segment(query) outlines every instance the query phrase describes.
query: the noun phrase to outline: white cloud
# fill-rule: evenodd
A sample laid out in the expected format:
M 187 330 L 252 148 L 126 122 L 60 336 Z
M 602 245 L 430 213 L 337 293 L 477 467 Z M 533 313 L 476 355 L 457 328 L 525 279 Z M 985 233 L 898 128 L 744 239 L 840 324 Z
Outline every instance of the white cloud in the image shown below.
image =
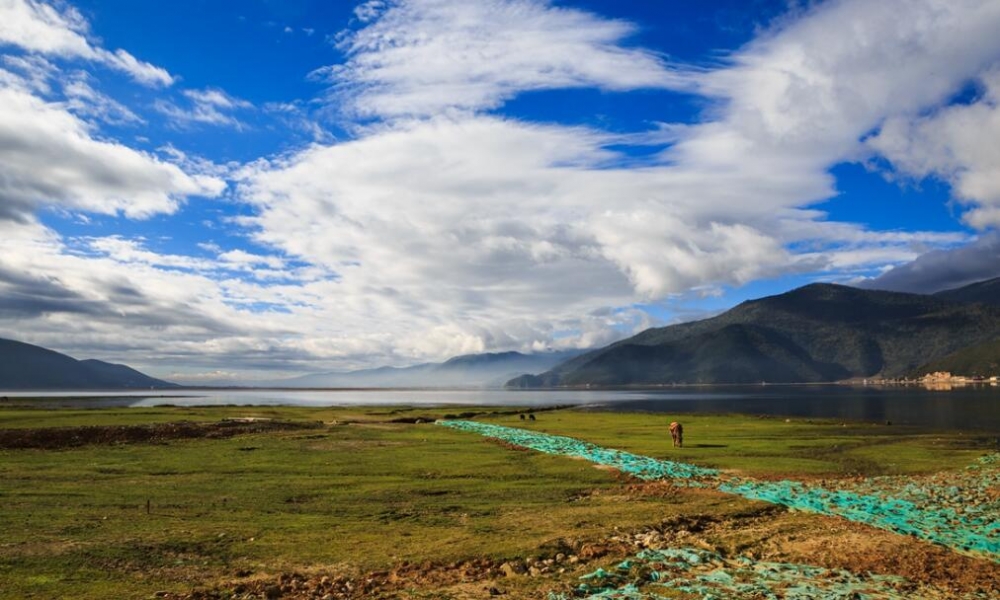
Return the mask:
M 900 171 L 946 177 L 987 209 L 994 160 L 987 135 L 995 101 L 987 94 L 967 107 L 939 108 L 967 81 L 990 72 L 1000 58 L 1000 12 L 995 2 L 914 0 L 900 4 L 854 0 L 827 2 L 767 32 L 712 71 L 674 69 L 657 54 L 625 44 L 635 26 L 541 1 L 465 1 L 365 2 L 355 14 L 365 25 L 343 39 L 348 64 L 325 73 L 335 79 L 334 96 L 371 124 L 348 142 L 317 135 L 314 145 L 234 171 L 191 158 L 168 145 L 160 159 L 96 137 L 91 126 L 62 106 L 34 97 L 40 83 L 8 83 L 0 98 L 0 160 L 12 175 L 0 187 L 7 220 L 0 221 L 0 285 L 0 310 L 37 314 L 33 342 L 73 339 L 80 349 L 125 340 L 158 365 L 292 369 L 306 365 L 346 368 L 439 359 L 466 352 L 603 344 L 651 324 L 651 318 L 633 305 L 789 273 L 855 275 L 969 241 L 962 233 L 874 231 L 857 224 L 831 222 L 820 207 L 837 193 L 831 166 L 882 152 Z M 239 179 L 238 197 L 250 212 L 237 220 L 266 251 L 204 243 L 208 258 L 154 252 L 142 240 L 108 236 L 66 243 L 30 217 L 43 206 L 140 217 L 173 210 L 189 194 L 217 194 L 227 176 Z M 533 124 L 486 114 L 523 91 L 583 87 L 619 91 L 658 88 L 703 92 L 711 103 L 697 124 L 659 124 L 650 132 L 624 136 L 586 128 Z M 246 103 L 213 88 L 183 92 L 191 108 L 166 107 L 188 121 L 237 127 Z M 630 144 L 669 143 L 669 150 L 640 165 L 610 148 Z M 263 107 L 300 119 L 307 111 L 293 104 Z M 962 113 L 984 131 L 982 138 L 969 135 L 974 125 L 951 123 Z M 918 148 L 918 142 L 934 134 L 937 145 Z
M 258 214 L 243 223 L 257 229 L 256 241 L 340 274 L 321 305 L 340 317 L 312 334 L 352 338 L 369 330 L 394 332 L 389 347 L 395 352 L 436 359 L 471 348 L 517 348 L 611 340 L 645 323 L 632 317 L 610 321 L 588 316 L 602 308 L 626 306 L 641 299 L 657 299 L 701 286 L 739 285 L 761 277 L 878 264 L 878 259 L 912 260 L 927 246 L 955 242 L 955 236 L 871 232 L 847 223 L 827 230 L 819 213 L 788 208 L 817 188 L 811 177 L 784 176 L 763 183 L 760 173 L 704 174 L 667 166 L 633 169 L 613 167 L 615 156 L 602 145 L 617 138 L 589 130 L 528 124 L 488 117 L 471 117 L 463 120 L 435 119 L 386 130 L 358 140 L 307 150 L 282 163 L 254 165 L 245 172 L 239 194 L 257 207 Z M 799 254 L 786 248 L 789 243 L 814 244 L 818 250 Z
M 46 59 L 36 55 L 28 55 L 18 56 L 5 54 L 2 57 L 3 65 L 13 71 L 0 70 L 0 76 L 3 80 L 2 84 L 8 86 L 22 87 L 34 93 L 43 94 L 51 94 L 53 81 L 59 73 L 58 68 Z
M 391 2 L 368 2 L 356 8 L 356 15 L 367 26 L 341 36 L 339 43 L 350 59 L 345 64 L 318 70 L 313 74 L 334 84 L 335 97 L 353 113 L 363 116 L 390 117 L 429 116 L 449 110 L 470 111 L 494 108 L 522 91 L 585 87 L 619 91 L 641 88 L 690 87 L 690 77 L 671 68 L 660 56 L 644 49 L 627 47 L 620 43 L 635 32 L 635 25 L 622 21 L 610 20 L 576 9 L 555 7 L 545 0 L 485 0 L 477 2 L 458 0 L 403 0 Z
M 95 139 L 89 125 L 57 104 L 46 102 L 19 87 L 0 87 L 0 162 L 3 166 L 3 176 L 0 180 L 0 217 L 25 219 L 42 207 L 110 214 L 120 213 L 131 218 L 145 218 L 157 213 L 172 213 L 185 197 L 193 195 L 217 196 L 224 189 L 225 183 L 213 177 L 186 173 L 175 165 L 117 143 Z
M 182 93 L 190 103 L 190 108 L 185 109 L 172 102 L 160 99 L 153 105 L 156 110 L 172 119 L 174 125 L 186 126 L 196 123 L 220 126 L 230 127 L 240 130 L 247 126 L 231 114 L 235 111 L 252 109 L 253 105 L 249 102 L 229 95 L 222 90 L 209 88 L 204 90 L 186 90 Z
M 935 175 L 951 183 L 954 194 L 961 202 L 974 207 L 964 215 L 964 220 L 977 229 L 1000 228 L 1000 115 L 1000 68 L 982 75 L 983 92 L 973 103 L 946 107 L 926 116 L 900 116 L 889 120 L 875 136 L 868 140 L 869 145 L 883 155 L 902 173 L 919 178 Z
M 212 277 L 199 269 L 218 269 L 214 263 L 180 255 L 160 255 L 145 248 L 140 242 L 117 237 L 82 239 L 84 252 L 75 249 L 58 235 L 37 223 L 0 220 L 0 315 L 19 324 L 15 337 L 80 356 L 121 360 L 127 356 L 133 366 L 150 368 L 156 373 L 175 365 L 210 365 L 233 364 L 249 369 L 269 361 L 275 369 L 313 359 L 286 339 L 295 331 L 289 316 L 247 308 L 244 296 L 248 292 L 256 299 L 280 301 L 286 293 L 277 288 L 240 288 L 241 283 Z
M 330 287 L 343 318 L 328 335 L 352 339 L 366 326 L 394 332 L 386 343 L 396 351 L 424 356 L 477 348 L 524 347 L 561 340 L 579 344 L 602 309 L 791 273 L 857 273 L 911 260 L 930 249 L 951 247 L 968 239 L 962 233 L 878 232 L 856 224 L 830 222 L 815 206 L 837 194 L 830 167 L 870 155 L 862 139 L 888 119 L 937 106 L 1000 58 L 1000 7 L 990 2 L 908 1 L 904 20 L 893 3 L 849 1 L 826 3 L 776 27 L 730 57 L 727 65 L 710 72 L 675 72 L 654 54 L 620 45 L 632 26 L 540 2 L 459 3 L 433 0 L 364 5 L 358 16 L 369 24 L 347 37 L 348 63 L 332 72 L 351 106 L 362 115 L 386 119 L 354 140 L 310 148 L 280 161 L 249 166 L 239 193 L 259 211 L 242 222 L 256 229 L 255 240 L 340 275 Z M 715 100 L 701 124 L 660 126 L 646 137 L 673 142 L 659 162 L 639 168 L 607 148 L 623 138 L 588 129 L 537 125 L 482 115 L 523 90 L 581 86 L 620 90 L 654 87 L 697 89 Z M 627 319 L 597 327 L 613 337 L 640 323 Z
M 90 118 L 114 125 L 138 125 L 146 122 L 129 109 L 117 101 L 93 88 L 85 77 L 79 77 L 68 81 L 63 86 L 63 92 L 67 99 L 65 103 L 66 108 L 75 114 L 86 118 Z
M 745 160 L 781 160 L 787 168 L 827 168 L 832 161 L 856 158 L 863 151 L 857 140 L 891 116 L 909 114 L 943 102 L 963 84 L 1000 59 L 1000 39 L 993 34 L 1000 25 L 1000 5 L 989 0 L 946 1 L 938 0 L 912 0 L 901 4 L 894 2 L 841 1 L 822 4 L 802 19 L 761 37 L 731 58 L 732 66 L 705 75 L 700 89 L 725 101 L 720 110 L 722 119 L 696 129 L 691 138 L 672 150 L 672 158 L 722 166 Z
M 128 74 L 140 83 L 152 86 L 170 86 L 175 79 L 163 68 L 141 61 L 122 49 L 111 51 L 94 45 L 88 40 L 89 24 L 75 8 L 64 4 L 55 5 L 39 0 L 0 0 L 0 44 L 11 44 L 30 52 L 65 58 L 79 58 L 100 63 Z

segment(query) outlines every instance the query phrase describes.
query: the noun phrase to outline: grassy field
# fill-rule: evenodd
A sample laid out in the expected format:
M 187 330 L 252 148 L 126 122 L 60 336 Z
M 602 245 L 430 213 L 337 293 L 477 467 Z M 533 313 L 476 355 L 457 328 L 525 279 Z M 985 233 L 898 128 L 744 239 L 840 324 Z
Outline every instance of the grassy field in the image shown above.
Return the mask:
M 635 493 L 624 478 L 585 462 L 512 449 L 482 438 L 426 423 L 391 422 L 442 417 L 456 409 L 318 409 L 246 407 L 55 410 L 7 407 L 0 409 L 0 429 L 117 426 L 254 417 L 312 424 L 308 429 L 250 434 L 224 438 L 167 439 L 148 443 L 87 445 L 60 449 L 0 449 L 0 598 L 150 598 L 156 591 L 178 592 L 293 571 L 353 575 L 408 563 L 438 565 L 485 557 L 497 562 L 550 554 L 569 542 L 606 539 L 610 532 L 636 530 L 677 517 L 723 520 L 760 511 L 759 504 L 720 494 L 665 490 L 661 493 Z M 993 440 L 956 433 L 933 433 L 910 428 L 731 416 L 685 416 L 686 448 L 671 449 L 664 416 L 563 410 L 539 412 L 536 422 L 521 422 L 516 413 L 476 415 L 477 419 L 580 438 L 602 445 L 758 476 L 837 477 L 858 474 L 917 474 L 963 467 L 985 452 Z

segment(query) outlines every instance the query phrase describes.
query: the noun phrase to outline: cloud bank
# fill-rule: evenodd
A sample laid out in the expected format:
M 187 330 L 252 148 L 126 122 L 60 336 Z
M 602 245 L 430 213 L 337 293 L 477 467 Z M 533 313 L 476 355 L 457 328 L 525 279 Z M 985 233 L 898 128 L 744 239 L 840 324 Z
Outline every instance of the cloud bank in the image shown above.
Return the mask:
M 847 280 L 903 264 L 880 280 L 886 285 L 916 285 L 916 275 L 943 282 L 946 264 L 957 256 L 971 266 L 965 278 L 986 271 L 1000 207 L 996 150 L 1000 6 L 987 0 L 833 1 L 781 20 L 712 65 L 679 65 L 657 52 L 631 44 L 638 25 L 539 0 L 426 0 L 370 2 L 358 6 L 355 25 L 337 39 L 345 60 L 313 72 L 329 87 L 318 100 L 341 119 L 350 135 L 336 141 L 320 129 L 313 143 L 231 169 L 200 162 L 169 146 L 157 156 L 101 135 L 101 123 L 138 124 L 142 118 L 99 92 L 87 77 L 58 89 L 50 73 L 58 59 L 73 58 L 125 72 L 141 84 L 169 85 L 172 75 L 94 44 L 78 12 L 37 2 L 5 0 L 0 8 L 24 27 L 0 27 L 0 39 L 26 53 L 0 72 L 0 158 L 6 166 L 0 185 L 0 297 L 0 314 L 30 321 L 36 344 L 71 337 L 76 349 L 125 347 L 153 364 L 201 366 L 207 370 L 347 368 L 437 360 L 469 352 L 597 346 L 657 323 L 642 306 L 789 274 Z M 972 231 L 885 231 L 829 218 L 823 204 L 839 193 L 830 169 L 844 162 L 876 163 L 888 178 L 947 180 Z M 521 118 L 504 111 L 509 101 L 526 93 L 593 88 L 613 97 L 634 92 L 697 95 L 706 108 L 690 123 L 650 123 L 648 130 L 630 134 Z M 37 219 L 45 210 L 137 220 L 178 215 L 192 199 L 222 197 L 227 180 L 239 215 L 211 223 L 251 239 L 253 247 L 205 243 L 185 254 L 157 249 L 157 240 L 111 233 L 62 237 Z M 217 88 L 181 91 L 182 102 L 161 102 L 152 109 L 187 123 L 241 130 L 236 114 L 253 106 Z M 301 104 L 275 104 L 263 111 L 299 115 Z M 976 91 L 967 102 L 953 102 L 970 84 Z
M 353 140 L 311 148 L 278 161 L 259 163 L 244 171 L 239 193 L 258 210 L 245 221 L 259 242 L 338 273 L 337 296 L 376 298 L 382 320 L 407 328 L 413 318 L 449 324 L 456 340 L 479 335 L 470 324 L 485 319 L 504 332 L 520 317 L 535 339 L 518 340 L 527 346 L 552 340 L 541 323 L 554 321 L 574 329 L 572 316 L 719 286 L 734 286 L 787 273 L 849 273 L 913 259 L 929 248 L 951 246 L 969 238 L 959 233 L 870 231 L 858 224 L 829 222 L 818 206 L 838 193 L 828 169 L 841 162 L 866 158 L 875 146 L 865 137 L 891 119 L 916 119 L 919 111 L 942 103 L 1000 56 L 999 43 L 959 43 L 955 40 L 980 40 L 1000 19 L 994 3 L 911 2 L 906 21 L 889 3 L 832 2 L 768 31 L 713 70 L 679 69 L 650 52 L 621 46 L 631 26 L 537 1 L 466 3 L 436 0 L 380 4 L 362 12 L 366 25 L 343 38 L 349 61 L 329 69 L 333 97 L 362 115 L 383 121 Z M 637 168 L 618 148 L 623 138 L 599 130 L 529 123 L 495 114 L 506 99 L 537 89 L 579 86 L 622 91 L 656 87 L 699 91 L 715 101 L 701 123 L 669 125 L 673 143 L 653 162 Z M 462 348 L 489 348 L 495 335 Z

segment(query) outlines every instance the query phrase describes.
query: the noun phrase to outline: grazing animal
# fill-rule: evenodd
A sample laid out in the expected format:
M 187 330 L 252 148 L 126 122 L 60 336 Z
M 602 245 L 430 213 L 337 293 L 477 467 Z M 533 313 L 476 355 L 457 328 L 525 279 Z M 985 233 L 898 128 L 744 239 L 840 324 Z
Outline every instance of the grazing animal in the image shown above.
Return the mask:
M 670 423 L 669 428 L 673 444 L 673 447 L 683 447 L 683 426 L 678 422 L 675 421 Z
M 526 419 L 525 415 L 523 414 L 519 414 L 520 420 L 523 421 Z
M 536 421 L 536 418 L 534 414 L 529 414 L 529 420 L 534 421 Z

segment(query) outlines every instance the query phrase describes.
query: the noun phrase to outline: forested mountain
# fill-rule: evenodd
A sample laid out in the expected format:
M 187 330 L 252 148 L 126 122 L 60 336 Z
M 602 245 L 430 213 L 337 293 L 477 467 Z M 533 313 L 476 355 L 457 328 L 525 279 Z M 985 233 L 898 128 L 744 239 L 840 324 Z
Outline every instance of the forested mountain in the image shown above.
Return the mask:
M 935 295 L 927 295 L 868 290 L 832 284 L 813 284 L 779 295 L 748 301 L 718 316 L 704 320 L 648 330 L 604 348 L 580 356 L 539 375 L 522 376 L 508 382 L 508 387 L 657 385 L 675 383 L 821 382 L 863 377 L 896 377 L 911 373 L 919 367 L 959 351 L 1000 338 L 1000 302 L 991 302 L 1000 286 L 985 282 Z

